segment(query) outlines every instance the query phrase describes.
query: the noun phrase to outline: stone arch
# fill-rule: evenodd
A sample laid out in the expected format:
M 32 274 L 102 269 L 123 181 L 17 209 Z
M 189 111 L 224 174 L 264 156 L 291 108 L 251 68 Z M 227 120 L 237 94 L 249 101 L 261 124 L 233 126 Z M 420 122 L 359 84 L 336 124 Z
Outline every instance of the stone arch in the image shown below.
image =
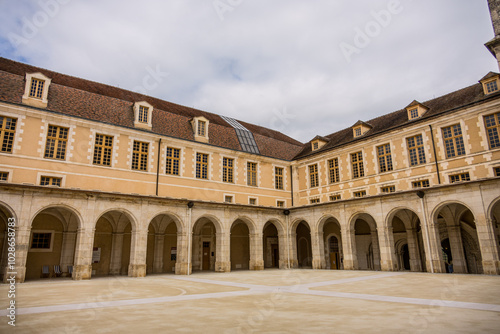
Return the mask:
M 497 250 L 498 257 L 500 258 L 500 248 L 499 244 L 500 236 L 500 196 L 491 201 L 487 209 L 487 224 L 491 224 L 491 228 L 494 232 L 494 238 L 493 243 Z
M 99 214 L 94 227 L 93 259 L 92 264 L 92 275 L 98 276 L 117 275 L 129 275 L 130 261 L 132 257 L 132 245 L 133 233 L 137 231 L 139 224 L 134 214 L 125 208 L 119 207 L 107 209 Z
M 350 216 L 347 233 L 349 233 L 352 241 L 352 245 L 353 263 L 351 264 L 354 269 L 365 270 L 381 270 L 379 243 L 378 241 L 377 226 L 375 219 L 368 213 L 364 212 L 357 212 Z
M 181 220 L 178 216 L 168 211 L 166 211 L 155 214 L 148 224 L 148 228 L 146 256 L 146 274 L 172 273 L 178 270 L 177 262 L 179 258 L 182 259 L 183 248 L 177 246 L 182 244 L 180 239 L 182 234 L 183 228 Z
M 0 201 L 0 283 L 4 280 L 5 273 L 7 268 L 8 260 L 8 245 L 7 241 L 8 237 L 7 230 L 8 232 L 9 219 L 13 219 L 14 227 L 18 226 L 18 220 L 14 210 L 10 207 L 7 203 Z
M 342 226 L 339 220 L 334 216 L 329 214 L 321 217 L 318 221 L 317 228 L 319 239 L 321 268 L 332 269 L 342 269 L 343 261 L 342 233 L 343 235 Z M 334 241 L 332 237 L 336 238 L 338 247 L 334 249 Z
M 277 219 L 270 219 L 264 224 L 262 232 L 263 257 L 264 263 L 264 269 L 269 268 L 286 268 L 286 258 L 287 254 L 286 250 L 286 238 L 287 236 L 283 227 Z
M 230 231 L 234 226 L 234 225 L 238 223 L 238 221 L 243 222 L 247 227 L 249 231 L 249 233 L 254 233 L 257 231 L 257 227 L 253 220 L 250 218 L 246 216 L 239 216 L 235 219 L 234 219 L 232 223 L 231 222 Z
M 240 216 L 231 223 L 230 230 L 230 243 L 229 247 L 230 255 L 231 270 L 246 270 L 250 269 L 250 255 L 251 251 L 250 238 L 250 234 L 256 230 L 255 225 L 252 220 L 246 217 L 242 217 Z
M 432 221 L 436 221 L 441 210 L 450 205 L 460 205 L 464 207 L 470 211 L 473 215 L 475 217 L 477 216 L 472 208 L 464 202 L 456 200 L 445 200 L 447 201 L 442 202 L 435 206 L 433 210 L 431 212 L 431 217 Z
M 193 271 L 200 270 L 206 270 L 213 271 L 217 270 L 216 263 L 221 255 L 221 251 L 223 228 L 222 224 L 216 216 L 205 214 L 197 218 L 196 219 L 192 229 L 193 230 L 192 245 L 192 259 L 191 264 Z
M 58 203 L 42 207 L 31 217 L 30 224 L 30 234 L 27 247 L 25 278 L 29 280 L 47 277 L 52 278 L 62 276 L 69 276 L 69 273 L 74 264 L 77 235 L 77 232 L 82 225 L 82 219 L 78 210 L 71 206 L 62 203 Z
M 291 239 L 294 241 L 294 246 L 293 248 L 295 252 L 294 257 L 294 263 L 296 263 L 298 267 L 305 268 L 312 268 L 312 246 L 311 225 L 304 220 L 296 221 L 292 225 L 292 236 L 294 232 L 296 237 Z

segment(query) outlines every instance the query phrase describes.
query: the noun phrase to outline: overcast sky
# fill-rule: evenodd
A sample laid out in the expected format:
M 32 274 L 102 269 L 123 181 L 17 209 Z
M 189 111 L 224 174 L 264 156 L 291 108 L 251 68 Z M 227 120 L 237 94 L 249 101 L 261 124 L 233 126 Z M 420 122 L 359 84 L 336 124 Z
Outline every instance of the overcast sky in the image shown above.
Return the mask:
M 497 63 L 483 44 L 494 37 L 486 0 L 391 0 L 385 1 L 363 0 L 311 0 L 162 0 L 154 1 L 66 0 L 16 1 L 0 0 L 0 56 L 75 76 L 123 88 L 142 92 L 155 97 L 275 129 L 305 143 L 317 135 L 326 135 L 352 125 L 359 119 L 364 121 L 403 108 L 414 100 L 425 101 L 473 84 L 490 71 L 498 71 Z

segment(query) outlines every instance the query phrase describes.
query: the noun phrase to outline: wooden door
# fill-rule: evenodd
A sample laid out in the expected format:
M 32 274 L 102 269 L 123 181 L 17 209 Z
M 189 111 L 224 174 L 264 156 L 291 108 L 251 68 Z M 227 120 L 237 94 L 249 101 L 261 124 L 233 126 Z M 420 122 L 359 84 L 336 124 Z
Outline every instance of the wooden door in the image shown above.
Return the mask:
M 332 270 L 337 269 L 339 268 L 338 257 L 338 252 L 331 252 L 330 255 L 331 268 Z
M 203 242 L 202 264 L 202 270 L 210 270 L 210 242 Z

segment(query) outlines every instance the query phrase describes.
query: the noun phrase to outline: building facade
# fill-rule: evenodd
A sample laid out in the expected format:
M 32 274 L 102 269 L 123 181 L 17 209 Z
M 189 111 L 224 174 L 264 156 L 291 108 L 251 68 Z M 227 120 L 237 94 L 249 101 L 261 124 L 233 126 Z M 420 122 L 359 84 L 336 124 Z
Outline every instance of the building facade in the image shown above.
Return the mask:
M 491 71 L 474 85 L 426 102 L 414 101 L 404 108 L 326 136 L 317 136 L 308 143 L 303 144 L 279 132 L 214 114 L 181 106 L 147 96 L 0 58 L 0 244 L 3 280 L 13 271 L 20 282 L 47 276 L 70 276 L 74 279 L 89 279 L 94 276 L 125 275 L 140 277 L 155 273 L 187 274 L 199 270 L 226 271 L 274 268 L 356 269 L 500 274 L 499 222 L 500 218 L 500 75 Z M 495 56 L 499 8 L 494 1 L 489 1 L 496 37 L 486 45 Z M 15 246 L 8 239 L 15 234 Z

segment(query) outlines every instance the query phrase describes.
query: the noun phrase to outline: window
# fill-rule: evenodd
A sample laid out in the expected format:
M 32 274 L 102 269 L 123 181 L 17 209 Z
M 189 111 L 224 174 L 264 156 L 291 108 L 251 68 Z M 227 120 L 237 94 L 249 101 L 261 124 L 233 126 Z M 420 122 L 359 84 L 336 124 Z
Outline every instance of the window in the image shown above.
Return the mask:
M 365 197 L 366 195 L 366 191 L 364 190 L 360 191 L 357 191 L 353 193 L 354 197 L 357 198 Z
M 198 123 L 198 127 L 197 132 L 198 136 L 206 136 L 206 122 L 204 121 L 199 120 Z
M 62 178 L 58 177 L 41 176 L 40 183 L 40 185 L 45 186 L 55 186 L 59 187 L 61 186 Z
M 284 189 L 283 178 L 283 168 L 279 167 L 275 167 L 275 188 L 278 189 L 282 190 Z
M 233 169 L 234 163 L 234 159 L 227 158 L 223 158 L 223 178 L 222 176 L 223 182 L 233 183 L 234 181 L 234 177 L 233 179 L 234 173 Z
M 353 178 L 365 177 L 364 176 L 364 170 L 363 163 L 362 152 L 359 152 L 351 154 L 351 159 L 353 171 Z
M 147 171 L 148 169 L 148 159 L 149 143 L 137 141 L 134 141 L 133 145 L 132 168 L 134 170 Z
M 499 177 L 500 175 L 500 167 L 494 167 L 494 176 Z
M 197 152 L 196 159 L 196 178 L 203 179 L 208 179 L 208 154 L 198 153 Z
M 339 167 L 338 158 L 335 158 L 328 161 L 329 171 L 329 181 L 330 183 L 334 183 L 339 182 L 340 178 L 339 175 Z
M 309 166 L 310 185 L 310 187 L 317 187 L 319 184 L 318 169 L 318 165 L 316 164 Z
M 320 203 L 320 198 L 314 198 L 310 199 L 310 204 L 315 204 Z
M 180 162 L 180 149 L 175 148 L 167 147 L 166 156 L 166 174 L 173 175 L 180 175 L 180 168 L 179 170 Z
M 410 118 L 410 119 L 414 119 L 419 117 L 418 108 L 414 108 L 409 110 Z
M 44 80 L 36 79 L 37 78 L 32 78 L 31 83 L 29 94 L 29 97 L 40 99 L 44 98 L 43 97 L 43 90 L 45 82 Z
M 281 208 L 285 207 L 285 201 L 277 201 L 277 207 L 281 207 Z
M 249 204 L 252 205 L 256 205 L 257 203 L 257 199 L 255 198 L 249 198 Z
M 317 150 L 319 148 L 319 144 L 316 140 L 316 142 L 313 142 L 313 150 Z
M 491 115 L 485 116 L 485 123 L 490 149 L 500 147 L 500 140 L 499 136 L 500 126 L 500 113 L 496 113 Z
M 452 175 L 450 175 L 450 183 L 462 182 L 466 181 L 470 181 L 470 176 L 468 172 L 464 173 L 463 173 Z
M 407 138 L 407 143 L 409 152 L 410 160 L 410 166 L 413 166 L 426 163 L 426 161 L 423 143 L 422 135 L 418 135 L 413 137 Z
M 0 172 L 0 181 L 8 181 L 8 177 L 9 173 L 7 172 Z
M 48 232 L 49 233 L 39 233 L 33 232 L 31 247 L 33 249 L 51 249 L 52 233 Z
M 336 201 L 341 199 L 341 195 L 340 194 L 336 194 L 334 195 L 330 195 L 330 201 Z
M 68 128 L 61 127 L 57 126 L 49 125 L 46 144 L 45 153 L 44 157 L 47 158 L 65 160 L 66 147 L 68 136 Z
M 390 144 L 386 144 L 377 147 L 377 152 L 378 156 L 379 166 L 380 173 L 382 173 L 393 170 L 391 151 Z
M 486 85 L 486 89 L 488 94 L 492 93 L 498 90 L 497 80 L 495 80 L 493 81 L 488 82 L 484 85 Z
M 460 123 L 452 126 L 450 126 L 442 129 L 443 133 L 444 140 L 446 153 L 446 158 L 451 158 L 457 156 L 465 155 L 465 150 Z
M 111 161 L 113 142 L 113 138 L 114 137 L 100 134 L 96 134 L 95 143 L 93 162 L 96 165 L 111 166 Z
M 361 127 L 357 127 L 359 128 L 355 128 L 354 131 L 354 136 L 357 137 L 361 136 L 362 135 L 362 131 Z
M 233 201 L 233 196 L 229 195 L 225 195 L 224 198 L 224 202 L 228 203 L 232 203 Z
M 381 188 L 382 193 L 391 193 L 395 192 L 395 186 L 386 186 Z
M 421 181 L 416 181 L 412 182 L 412 188 L 423 188 L 430 187 L 430 185 L 429 180 L 419 180 Z
M 8 117 L 0 116 L 0 137 L 1 147 L 0 152 L 10 153 L 12 152 L 17 119 Z
M 148 122 L 149 116 L 148 118 L 149 112 L 149 108 L 145 106 L 140 105 L 139 107 L 139 111 L 138 120 L 140 123 L 148 123 Z
M 257 186 L 257 163 L 251 162 L 247 162 L 247 185 L 252 186 Z

